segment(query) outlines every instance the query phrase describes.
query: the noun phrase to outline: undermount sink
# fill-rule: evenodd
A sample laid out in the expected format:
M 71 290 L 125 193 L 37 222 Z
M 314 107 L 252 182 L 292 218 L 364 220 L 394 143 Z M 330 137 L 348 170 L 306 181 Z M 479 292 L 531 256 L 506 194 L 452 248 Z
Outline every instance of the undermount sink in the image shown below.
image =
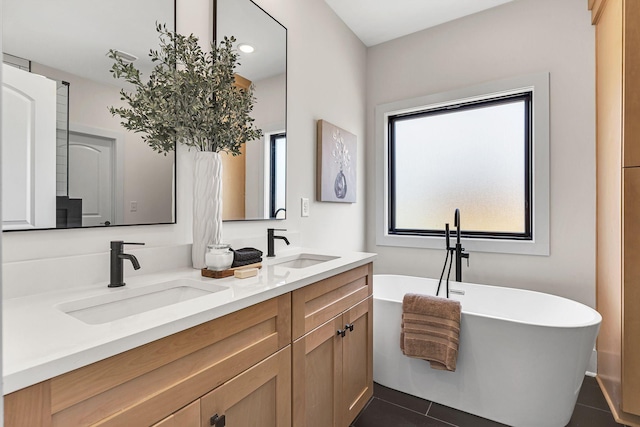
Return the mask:
M 230 287 L 209 283 L 205 283 L 189 279 L 179 279 L 137 288 L 123 288 L 106 294 L 68 302 L 58 305 L 58 309 L 67 314 L 88 324 L 100 324 L 113 321 L 196 298 L 221 292 L 231 292 Z
M 293 256 L 285 257 L 279 260 L 274 260 L 273 265 L 280 267 L 291 268 L 297 269 L 304 268 L 312 266 L 328 261 L 333 260 L 338 258 L 337 256 L 321 255 L 317 254 L 301 253 Z

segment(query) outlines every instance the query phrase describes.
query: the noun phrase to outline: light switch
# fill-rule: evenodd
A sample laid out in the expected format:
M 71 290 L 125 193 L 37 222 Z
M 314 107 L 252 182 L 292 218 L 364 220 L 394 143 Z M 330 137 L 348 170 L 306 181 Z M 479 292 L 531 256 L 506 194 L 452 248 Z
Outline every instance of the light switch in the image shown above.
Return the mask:
M 304 217 L 308 217 L 309 215 L 310 206 L 309 205 L 309 199 L 307 198 L 301 198 L 301 216 Z
M 130 204 L 130 212 L 137 212 L 137 201 L 131 201 Z

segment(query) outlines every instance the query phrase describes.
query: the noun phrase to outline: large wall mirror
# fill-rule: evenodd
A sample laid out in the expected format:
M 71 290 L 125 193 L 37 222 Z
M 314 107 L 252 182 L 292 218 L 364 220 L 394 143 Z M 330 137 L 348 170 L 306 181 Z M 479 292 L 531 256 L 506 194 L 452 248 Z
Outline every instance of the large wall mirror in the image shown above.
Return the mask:
M 151 67 L 148 50 L 158 45 L 155 22 L 166 23 L 168 28 L 175 29 L 175 0 L 112 0 L 105 2 L 78 0 L 3 0 L 3 28 L 2 188 L 3 230 L 41 229 L 165 223 L 175 223 L 175 156 L 156 154 L 134 134 L 126 131 L 106 108 L 111 105 L 121 105 L 118 82 L 108 73 L 112 62 L 105 54 L 111 47 L 137 57 L 135 64 L 147 74 Z
M 235 37 L 240 56 L 240 65 L 237 69 L 239 85 L 253 84 L 256 101 L 252 115 L 258 128 L 265 134 L 261 140 L 249 141 L 243 146 L 243 154 L 235 157 L 223 156 L 224 179 L 223 186 L 223 220 L 285 219 L 286 213 L 286 67 L 287 30 L 276 20 L 250 0 L 214 0 L 215 19 L 214 40 L 221 41 L 225 35 Z
M 126 131 L 106 107 L 121 105 L 119 80 L 114 80 L 109 71 L 111 63 L 105 52 L 114 48 L 138 58 L 135 63 L 147 75 L 152 66 L 147 52 L 158 44 L 155 22 L 166 23 L 169 28 L 175 28 L 176 0 L 112 0 L 100 3 L 83 0 L 3 0 L 3 15 L 2 207 L 3 230 L 21 230 L 175 223 L 175 156 L 163 156 L 152 151 L 136 134 Z M 234 36 L 240 44 L 253 45 L 254 53 L 242 53 L 238 81 L 253 84 L 256 101 L 253 112 L 256 124 L 264 133 L 263 140 L 246 142 L 242 156 L 225 158 L 224 193 L 224 220 L 283 219 L 286 214 L 286 29 L 251 0 L 213 0 L 215 13 L 214 39 L 221 40 L 224 35 Z

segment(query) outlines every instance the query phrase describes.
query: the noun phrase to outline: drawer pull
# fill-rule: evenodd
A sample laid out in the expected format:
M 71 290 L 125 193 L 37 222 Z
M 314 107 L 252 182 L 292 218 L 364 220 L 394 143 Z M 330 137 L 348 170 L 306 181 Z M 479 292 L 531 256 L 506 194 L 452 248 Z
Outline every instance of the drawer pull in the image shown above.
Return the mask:
M 346 334 L 346 330 L 342 329 L 338 329 L 336 335 L 341 336 L 343 338 L 344 338 Z
M 224 415 L 220 416 L 217 414 L 213 415 L 210 420 L 210 425 L 214 427 L 225 427 L 225 421 L 226 423 L 225 417 Z
M 347 330 L 347 329 L 351 332 L 352 332 L 354 328 L 354 324 L 347 323 L 346 325 L 345 323 L 345 330 Z

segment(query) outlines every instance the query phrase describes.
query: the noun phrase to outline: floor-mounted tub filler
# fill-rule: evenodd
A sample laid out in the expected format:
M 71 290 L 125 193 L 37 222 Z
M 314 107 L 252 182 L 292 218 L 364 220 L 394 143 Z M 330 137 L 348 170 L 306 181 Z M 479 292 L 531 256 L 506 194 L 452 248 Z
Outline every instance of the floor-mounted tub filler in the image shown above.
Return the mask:
M 570 420 L 591 355 L 602 318 L 595 310 L 578 302 L 543 293 L 502 287 L 451 282 L 451 299 L 459 300 L 462 305 L 461 329 L 456 372 L 431 369 L 427 361 L 404 356 L 399 347 L 402 300 L 405 293 L 418 293 L 435 295 L 439 280 L 396 275 L 374 275 L 374 381 L 388 387 L 460 410 L 516 427 L 564 427 Z

